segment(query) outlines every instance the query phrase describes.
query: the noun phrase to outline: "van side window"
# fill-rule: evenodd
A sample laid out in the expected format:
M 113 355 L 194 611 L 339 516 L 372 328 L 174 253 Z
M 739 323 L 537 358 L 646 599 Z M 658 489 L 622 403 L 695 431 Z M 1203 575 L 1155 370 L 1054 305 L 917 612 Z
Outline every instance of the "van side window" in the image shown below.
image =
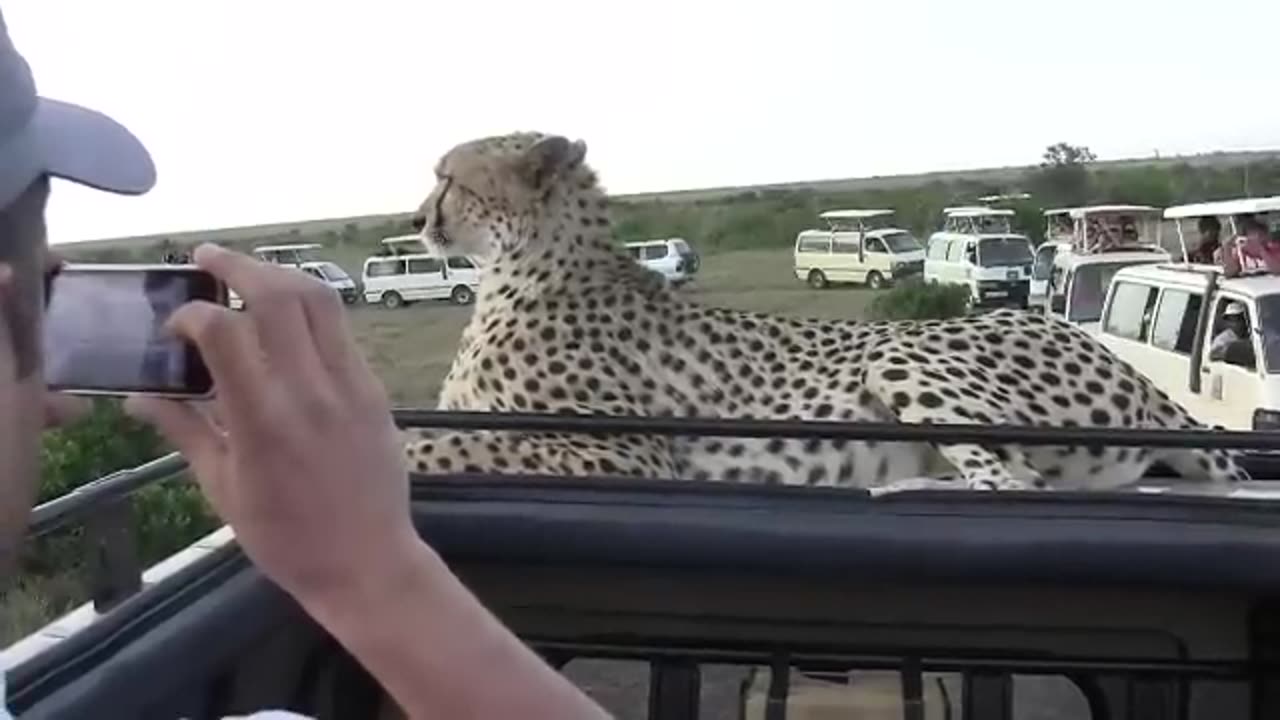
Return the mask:
M 1104 331 L 1115 336 L 1142 342 L 1147 340 L 1153 306 L 1158 294 L 1155 287 L 1129 282 L 1121 282 L 1116 284 L 1103 327 Z
M 936 239 L 929 244 L 927 254 L 928 259 L 935 260 L 945 260 L 948 242 L 944 239 Z
M 1166 289 L 1160 300 L 1151 330 L 1152 345 L 1184 355 L 1190 355 L 1196 331 L 1196 327 L 1203 298 L 1198 294 L 1193 294 L 1186 291 Z
M 866 248 L 868 252 L 883 253 L 887 253 L 888 251 L 882 239 L 880 238 L 869 238 L 866 242 Z
M 405 274 L 405 262 L 401 260 L 399 261 L 382 261 L 370 263 L 368 273 L 370 277 L 384 277 Z
M 964 262 L 964 252 L 967 244 L 967 240 L 961 240 L 957 239 L 950 242 L 947 253 L 946 259 L 950 262 Z
M 799 251 L 803 253 L 829 253 L 831 250 L 831 241 L 830 237 L 822 238 L 809 237 L 801 240 Z
M 468 258 L 460 256 L 452 256 L 447 258 L 446 264 L 449 269 L 474 269 L 475 265 Z
M 654 245 L 643 246 L 643 258 L 647 260 L 660 259 L 668 255 L 668 248 L 666 244 L 658 244 Z
M 839 254 L 858 254 L 859 250 L 859 245 L 857 239 L 845 238 L 837 238 L 833 240 L 832 252 Z
M 436 258 L 415 258 L 408 261 L 408 270 L 410 274 L 427 274 L 440 273 L 442 269 L 442 264 L 440 260 Z

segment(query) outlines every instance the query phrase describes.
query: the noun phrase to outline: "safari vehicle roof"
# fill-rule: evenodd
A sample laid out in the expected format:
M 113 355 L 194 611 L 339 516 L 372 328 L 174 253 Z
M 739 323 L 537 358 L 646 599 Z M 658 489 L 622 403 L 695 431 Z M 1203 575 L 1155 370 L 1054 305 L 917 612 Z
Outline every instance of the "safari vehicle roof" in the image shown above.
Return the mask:
M 890 216 L 894 214 L 894 211 L 890 209 L 840 209 L 825 211 L 819 214 L 819 218 L 828 220 L 839 219 L 864 219 L 878 217 Z
M 770 696 L 786 700 L 788 674 L 901 668 L 903 697 L 919 691 L 922 672 L 962 673 L 966 720 L 1011 717 L 1013 677 L 1055 673 L 1079 684 L 1094 718 L 1179 717 L 1192 720 L 1280 717 L 1274 673 L 1259 671 L 1258 658 L 1275 657 L 1280 606 L 1280 503 L 1256 497 L 1203 497 L 1121 492 L 910 492 L 879 497 L 848 489 L 688 482 L 456 474 L 411 477 L 411 510 L 415 527 L 486 606 L 557 669 L 577 658 L 637 659 L 649 671 L 649 694 L 637 703 L 653 720 L 691 720 L 711 665 L 742 664 L 777 668 Z M 82 624 L 58 623 L 27 654 L 5 658 L 10 705 L 17 717 L 123 717 L 220 717 L 266 706 L 291 709 L 315 717 L 374 717 L 379 689 L 304 612 L 250 563 L 227 532 L 123 599 L 97 587 L 115 605 L 80 615 Z M 32 533 L 52 532 L 143 486 L 185 471 L 176 453 L 149 467 L 98 480 L 34 510 Z M 523 416 L 401 410 L 395 416 L 400 426 L 619 432 L 617 417 L 549 417 Z M 951 438 L 974 427 L 905 425 L 857 424 L 839 436 Z M 640 418 L 644 428 L 660 433 L 734 435 L 753 422 Z M 1272 447 L 1268 434 L 1152 431 L 1159 441 L 1225 446 L 1248 435 L 1257 446 Z M 1023 441 L 1088 444 L 1089 429 L 1022 428 Z M 781 423 L 777 432 L 798 437 L 831 435 L 833 423 Z M 1009 442 L 1009 428 L 980 426 L 983 441 Z M 129 578 L 118 566 L 104 576 L 117 585 Z M 1131 431 L 1095 428 L 1112 442 Z
M 686 239 L 679 237 L 672 237 L 668 238 L 648 239 L 647 240 L 629 241 L 624 243 L 624 247 L 636 247 L 654 245 L 665 245 L 674 242 L 679 242 L 687 244 Z
M 1152 264 L 1135 265 L 1119 270 L 1111 282 L 1121 279 L 1139 280 L 1159 285 L 1199 289 L 1206 288 L 1212 276 L 1218 275 L 1218 289 L 1231 291 L 1249 298 L 1256 298 L 1280 293 L 1280 276 L 1264 273 L 1256 273 L 1232 278 L 1224 277 L 1216 266 L 1169 262 Z
M 798 233 L 798 239 L 813 236 L 828 237 L 833 234 L 842 235 L 864 235 L 868 238 L 884 237 L 888 235 L 903 234 L 911 234 L 909 230 L 893 226 L 889 226 L 862 231 L 850 229 L 836 230 L 808 228 Z
M 1172 262 L 1172 256 L 1167 250 L 1151 245 L 1138 246 L 1109 249 L 1101 252 L 1084 254 L 1069 252 L 1059 252 L 1054 259 L 1054 264 L 1072 267 L 1080 267 L 1092 265 L 1104 265 L 1124 262 L 1137 263 L 1148 263 L 1155 264 Z M 1070 251 L 1070 243 L 1058 243 L 1066 246 Z
M 414 243 L 423 243 L 423 238 L 421 234 L 409 234 L 407 235 L 392 236 L 381 239 L 381 244 L 386 245 Z
M 263 252 L 293 251 L 300 250 L 322 249 L 324 245 L 317 243 L 300 243 L 298 244 L 291 244 L 269 245 L 255 246 L 252 251 L 256 253 Z
M 986 206 L 957 206 L 955 207 L 947 207 L 943 209 L 944 216 L 953 217 L 965 217 L 998 216 L 1012 217 L 1016 214 L 1014 210 L 1005 208 L 994 208 Z
M 1067 215 L 1076 219 L 1084 218 L 1090 215 L 1127 213 L 1134 214 L 1157 214 L 1162 213 L 1160 209 L 1152 206 L 1116 204 L 1104 204 L 1100 205 L 1049 209 L 1044 211 L 1044 216 Z
M 1265 213 L 1280 210 L 1280 196 L 1257 198 L 1243 198 L 1197 203 L 1168 207 L 1163 214 L 1166 219 L 1177 219 L 1210 216 L 1227 216 L 1241 214 Z

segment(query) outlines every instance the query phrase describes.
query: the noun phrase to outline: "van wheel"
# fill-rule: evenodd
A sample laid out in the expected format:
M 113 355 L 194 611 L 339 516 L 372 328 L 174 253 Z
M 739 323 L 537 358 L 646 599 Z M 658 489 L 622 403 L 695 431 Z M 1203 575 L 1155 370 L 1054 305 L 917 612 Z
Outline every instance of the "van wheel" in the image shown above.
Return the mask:
M 827 279 L 822 271 L 814 269 L 808 274 L 807 281 L 808 285 L 815 289 L 822 289 L 828 286 Z
M 451 298 L 454 303 L 460 305 L 467 305 L 472 303 L 475 298 L 474 292 L 469 287 L 460 285 L 454 288 L 451 294 Z
M 867 276 L 866 283 L 869 288 L 873 290 L 878 290 L 883 288 L 885 283 L 882 275 L 876 271 L 871 271 Z
M 388 309 L 396 309 L 403 306 L 404 302 L 402 297 L 396 292 L 389 292 L 384 294 L 381 301 L 383 306 Z

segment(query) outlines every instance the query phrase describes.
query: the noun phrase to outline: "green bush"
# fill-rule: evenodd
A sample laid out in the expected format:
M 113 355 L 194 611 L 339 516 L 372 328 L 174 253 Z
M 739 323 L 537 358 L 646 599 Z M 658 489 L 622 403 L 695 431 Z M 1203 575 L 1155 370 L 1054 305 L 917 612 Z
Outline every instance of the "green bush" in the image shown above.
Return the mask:
M 895 286 L 878 294 L 868 308 L 869 318 L 873 320 L 915 320 L 942 319 L 961 316 L 967 312 L 969 289 L 966 285 L 942 284 L 925 284 L 918 280 L 913 280 Z
M 47 434 L 44 441 L 41 475 L 37 502 L 44 502 L 64 494 L 83 484 L 118 470 L 134 467 L 166 454 L 169 449 L 155 431 L 125 415 L 118 399 L 95 399 L 92 413 L 76 424 Z M 185 546 L 214 529 L 219 524 L 196 487 L 184 478 L 174 478 L 162 483 L 151 485 L 133 494 L 135 530 L 143 563 L 149 565 Z M 83 540 L 83 528 L 78 524 L 27 544 L 22 555 L 20 587 L 43 588 L 47 579 L 68 575 L 68 570 L 80 564 L 86 551 Z M 28 598 L 22 601 L 27 612 L 41 604 Z M 66 602 L 49 600 L 46 604 L 52 608 L 62 607 Z M 10 619 L 15 611 L 6 600 L 5 616 Z

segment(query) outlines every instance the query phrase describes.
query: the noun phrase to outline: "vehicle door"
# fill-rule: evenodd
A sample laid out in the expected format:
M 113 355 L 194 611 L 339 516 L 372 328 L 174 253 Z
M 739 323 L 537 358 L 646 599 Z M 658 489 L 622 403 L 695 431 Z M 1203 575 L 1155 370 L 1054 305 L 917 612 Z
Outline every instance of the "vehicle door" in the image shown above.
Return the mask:
M 879 273 L 885 281 L 891 281 L 893 277 L 892 267 L 894 258 L 882 238 L 878 237 L 865 237 L 864 242 L 865 251 L 863 259 L 863 279 L 872 271 Z
M 861 282 L 865 279 L 866 269 L 861 260 L 861 238 L 859 233 L 853 232 L 842 231 L 833 233 L 829 278 L 831 280 L 844 283 L 851 282 Z
M 667 277 L 674 273 L 674 253 L 670 252 L 666 242 L 644 246 L 642 256 L 644 265 L 653 271 Z
M 444 276 L 444 262 L 435 257 L 414 257 L 407 260 L 408 277 L 410 281 L 405 293 L 405 298 L 410 300 L 427 299 L 435 299 L 449 297 L 452 287 Z
M 1051 269 L 1046 287 L 1047 297 L 1047 314 L 1062 318 L 1066 318 L 1068 293 L 1072 274 L 1064 265 L 1055 263 Z
M 1138 356 L 1141 363 L 1131 362 L 1137 370 L 1199 420 L 1208 423 L 1214 415 L 1213 407 L 1205 401 L 1205 385 L 1199 393 L 1192 392 L 1190 382 L 1191 360 L 1204 294 L 1191 289 L 1166 287 L 1160 293 L 1151 329 L 1151 353 L 1144 357 Z M 1135 355 L 1120 355 L 1128 361 Z
M 1036 251 L 1029 291 L 1029 304 L 1033 307 L 1039 305 L 1047 307 L 1048 289 L 1049 281 L 1058 249 L 1057 245 L 1053 243 L 1044 243 Z
M 1150 341 L 1156 306 L 1161 293 L 1155 285 L 1127 280 L 1113 283 L 1104 311 L 1098 337 L 1100 341 L 1145 376 L 1171 394 L 1180 387 L 1184 398 L 1188 395 L 1187 370 L 1189 358 L 1179 360 L 1175 354 L 1154 345 Z
M 1251 299 L 1223 292 L 1215 298 L 1204 340 L 1201 397 L 1207 416 L 1204 421 L 1231 429 L 1252 430 L 1253 414 L 1263 396 L 1263 376 L 1259 361 L 1261 357 L 1258 334 L 1254 330 L 1259 327 L 1256 309 Z M 1225 311 L 1233 302 L 1245 306 L 1247 327 L 1246 337 L 1230 344 L 1224 350 L 1214 353 L 1211 347 L 1214 339 L 1225 328 Z
M 819 270 L 830 279 L 829 271 L 831 248 L 831 235 L 811 233 L 798 238 L 795 259 L 795 271 L 798 278 L 805 281 L 812 270 Z
M 942 282 L 949 284 L 969 284 L 969 266 L 967 262 L 967 252 L 969 248 L 969 239 L 962 237 L 953 237 L 948 242 L 946 258 L 943 265 Z
M 926 250 L 924 264 L 924 278 L 926 283 L 942 283 L 945 270 L 948 242 L 947 238 L 935 235 L 929 238 Z
M 367 302 L 379 302 L 383 294 L 389 291 L 398 292 L 403 299 L 406 274 L 405 263 L 403 259 L 395 258 L 378 258 L 367 263 L 363 283 L 365 290 L 365 294 Z
M 446 259 L 444 275 L 451 285 L 465 284 L 474 288 L 479 283 L 479 273 L 477 267 L 470 258 L 463 256 L 450 256 Z

